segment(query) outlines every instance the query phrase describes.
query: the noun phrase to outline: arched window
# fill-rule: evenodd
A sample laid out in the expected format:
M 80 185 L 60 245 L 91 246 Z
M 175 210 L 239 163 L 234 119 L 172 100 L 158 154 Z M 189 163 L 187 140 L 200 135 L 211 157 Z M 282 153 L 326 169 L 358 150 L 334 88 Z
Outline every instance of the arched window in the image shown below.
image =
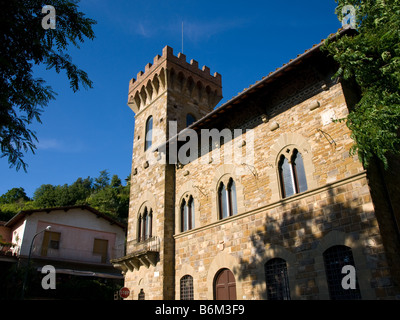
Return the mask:
M 139 214 L 137 226 L 138 226 L 138 232 L 137 241 L 140 242 L 142 241 L 142 216 L 143 215 Z
M 187 127 L 194 123 L 195 121 L 196 123 L 196 118 L 191 114 L 187 114 L 186 119 L 186 125 Z
M 180 300 L 194 300 L 193 289 L 193 277 L 189 275 L 186 275 L 182 277 L 180 281 Z
M 287 148 L 287 153 L 293 153 L 289 160 L 283 153 L 280 157 L 278 165 L 279 174 L 282 196 L 284 198 L 294 195 L 294 194 L 303 192 L 307 190 L 307 184 L 305 171 L 304 166 L 303 159 L 300 153 L 297 149 L 291 150 Z
M 146 123 L 145 132 L 145 151 L 149 149 L 151 147 L 152 143 L 152 139 L 153 121 L 153 117 L 151 116 L 147 119 Z
M 189 206 L 189 210 L 190 214 L 189 213 L 190 223 L 190 229 L 196 228 L 195 227 L 195 206 L 193 197 L 190 197 L 188 205 Z
M 227 197 L 226 193 L 226 189 L 224 183 L 221 182 L 219 189 L 218 195 L 219 201 L 219 207 L 220 219 L 224 219 L 224 218 L 228 217 Z
M 230 215 L 236 215 L 237 213 L 237 202 L 236 189 L 236 185 L 233 179 L 230 179 L 227 190 L 228 190 L 228 198 L 230 213 Z
M 148 239 L 152 237 L 152 230 L 153 216 L 152 209 L 148 210 L 147 207 L 145 207 L 142 214 L 139 215 L 138 222 L 138 242 L 146 241 Z
M 355 266 L 352 251 L 349 247 L 342 245 L 336 245 L 324 251 L 323 256 L 325 267 L 326 277 L 327 277 L 330 299 L 335 300 L 350 300 L 361 299 L 360 290 L 358 284 L 357 279 L 353 279 L 356 281 L 356 289 L 344 289 L 342 285 L 342 280 L 345 275 L 342 272 L 342 268 L 347 265 Z
M 190 196 L 188 201 L 184 200 L 182 201 L 180 211 L 181 209 L 181 230 L 182 232 L 193 229 L 195 226 L 195 213 L 194 200 L 192 196 Z
M 280 258 L 275 258 L 268 261 L 264 266 L 265 270 L 266 284 L 267 292 L 267 296 L 268 300 L 290 300 L 290 291 L 287 272 L 287 268 L 286 261 Z
M 150 211 L 146 218 L 146 230 L 145 235 L 146 239 L 151 238 L 152 236 L 152 232 L 153 214 L 151 209 Z
M 305 172 L 303 159 L 301 155 L 296 148 L 293 153 L 292 160 L 293 172 L 294 178 L 295 176 L 296 188 L 297 192 L 299 193 L 303 192 L 307 190 L 307 185 L 306 176 Z
M 219 213 L 220 219 L 223 219 L 233 215 L 237 215 L 237 205 L 236 186 L 234 180 L 231 178 L 228 183 L 227 187 L 226 188 L 223 182 L 221 182 L 218 191 Z

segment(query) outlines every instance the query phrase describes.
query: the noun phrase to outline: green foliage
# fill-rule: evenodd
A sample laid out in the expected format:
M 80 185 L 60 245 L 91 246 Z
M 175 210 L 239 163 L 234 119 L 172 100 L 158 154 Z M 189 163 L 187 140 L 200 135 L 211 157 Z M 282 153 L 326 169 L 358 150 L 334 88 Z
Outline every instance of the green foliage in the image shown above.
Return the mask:
M 115 217 L 119 217 L 122 221 L 126 221 L 128 217 L 129 201 L 129 191 L 130 187 L 128 183 L 127 186 L 123 186 L 120 179 L 117 175 L 113 175 L 112 179 L 110 184 L 108 184 L 109 178 L 109 174 L 105 171 L 101 171 L 99 177 L 95 179 L 96 183 L 95 184 L 94 191 L 87 199 L 87 203 L 91 206 L 99 210 L 99 211 L 108 213 Z
M 108 186 L 110 181 L 109 174 L 107 171 L 108 170 L 103 170 L 102 172 L 101 170 L 99 177 L 95 178 L 94 188 L 95 190 L 99 190 L 104 188 Z
M 368 167 L 371 159 L 375 157 L 381 160 L 387 169 L 387 154 L 400 154 L 400 30 L 400 0 L 371 0 L 367 1 L 353 0 L 335 0 L 338 4 L 336 11 L 338 18 L 342 20 L 342 8 L 346 5 L 353 5 L 356 10 L 357 35 L 351 36 L 344 36 L 334 41 L 327 41 L 325 47 L 338 63 L 339 67 L 336 76 L 341 77 L 345 80 L 356 83 L 361 91 L 361 99 L 347 117 L 347 125 L 352 131 L 352 137 L 355 142 L 352 148 L 352 154 L 357 153 L 364 166 Z
M 13 188 L 8 191 L 4 194 L 0 196 L 0 204 L 9 204 L 17 202 L 24 202 L 29 200 L 29 199 L 26 194 L 24 189 L 20 187 L 21 188 Z
M 33 203 L 26 194 L 24 189 L 20 187 L 21 188 L 13 188 L 9 190 L 4 194 L 0 196 L 0 221 L 7 221 L 20 211 L 28 209 L 33 208 Z
M 117 175 L 113 175 L 110 184 L 109 174 L 107 170 L 103 170 L 95 179 L 88 177 L 86 179 L 78 178 L 75 182 L 70 185 L 67 184 L 54 186 L 50 184 L 44 184 L 36 189 L 32 201 L 27 197 L 23 188 L 13 188 L 0 197 L 0 220 L 7 221 L 22 210 L 58 207 L 77 205 L 88 205 L 104 213 L 108 214 L 120 222 L 126 223 L 128 217 L 130 181 L 130 176 L 126 179 L 127 185 L 122 185 L 121 180 Z
M 45 2 L 40 0 L 13 0 L 0 2 L 0 28 L 2 32 L 2 37 L 0 43 L 0 157 L 8 157 L 8 161 L 11 167 L 15 166 L 18 171 L 22 166 L 25 171 L 27 165 L 23 160 L 23 155 L 30 150 L 34 153 L 36 137 L 34 132 L 28 126 L 35 120 L 41 123 L 41 114 L 49 102 L 55 98 L 56 93 L 46 83 L 43 79 L 33 77 L 33 65 L 43 65 L 48 69 L 53 69 L 58 73 L 64 70 L 74 92 L 82 87 L 91 89 L 92 83 L 87 74 L 72 63 L 72 59 L 67 52 L 70 44 L 78 48 L 85 38 L 94 39 L 94 33 L 91 27 L 97 22 L 86 17 L 78 9 L 77 0 L 50 0 Z M 51 5 L 56 8 L 56 29 L 42 29 L 42 20 L 45 15 L 41 13 L 43 5 Z
M 35 205 L 33 201 L 29 201 L 25 202 L 19 202 L 3 204 L 0 204 L 0 221 L 7 221 L 9 220 L 20 211 L 25 210 L 34 209 Z

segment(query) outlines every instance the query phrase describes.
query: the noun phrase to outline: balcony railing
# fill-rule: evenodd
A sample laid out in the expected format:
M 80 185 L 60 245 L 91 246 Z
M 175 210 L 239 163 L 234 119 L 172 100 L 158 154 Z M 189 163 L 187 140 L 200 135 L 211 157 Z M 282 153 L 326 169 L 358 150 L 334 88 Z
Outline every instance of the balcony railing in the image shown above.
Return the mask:
M 139 241 L 137 240 L 128 241 L 126 247 L 126 253 L 123 257 L 111 260 L 111 263 L 113 263 L 114 267 L 118 268 L 125 272 L 128 270 L 132 271 L 135 270 L 139 270 L 140 266 L 144 266 L 148 268 L 151 265 L 155 266 L 158 261 L 160 249 L 160 238 L 155 236 L 147 239 Z
M 126 249 L 126 254 L 136 254 L 144 252 L 159 252 L 160 250 L 160 241 L 159 237 L 154 236 L 149 238 L 145 240 L 138 241 L 137 239 L 130 241 L 127 242 Z

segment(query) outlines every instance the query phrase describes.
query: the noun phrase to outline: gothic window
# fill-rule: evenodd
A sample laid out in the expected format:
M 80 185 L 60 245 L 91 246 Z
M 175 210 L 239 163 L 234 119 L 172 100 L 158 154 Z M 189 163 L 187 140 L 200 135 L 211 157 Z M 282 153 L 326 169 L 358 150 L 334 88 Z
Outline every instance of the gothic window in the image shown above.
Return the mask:
M 288 278 L 286 261 L 280 258 L 275 258 L 268 261 L 264 266 L 265 270 L 266 284 L 267 292 L 267 296 L 268 300 L 290 300 L 290 292 Z
M 137 239 L 139 243 L 140 242 L 142 241 L 141 236 L 142 238 L 142 220 L 141 213 L 138 218 L 138 224 L 137 222 L 138 230 L 138 235 Z
M 187 127 L 194 123 L 195 121 L 196 123 L 196 118 L 191 114 L 187 114 L 186 119 L 186 125 Z
M 148 239 L 152 237 L 152 232 L 153 216 L 152 209 L 148 210 L 146 206 L 143 211 L 139 216 L 138 221 L 138 242 L 146 241 Z
M 180 299 L 183 300 L 194 300 L 193 289 L 193 277 L 189 275 L 185 275 L 185 276 L 181 278 L 180 283 Z
M 194 200 L 192 196 L 191 195 L 187 201 L 184 199 L 181 204 L 180 212 L 181 218 L 181 230 L 182 232 L 193 229 L 195 226 L 195 211 Z
M 220 219 L 223 219 L 237 214 L 237 207 L 236 186 L 234 180 L 231 178 L 225 188 L 225 183 L 221 182 L 218 191 L 219 213 Z
M 293 173 L 293 174 L 295 178 L 296 186 L 296 190 L 298 194 L 307 190 L 307 185 L 306 176 L 305 172 L 303 159 L 301 155 L 296 148 L 293 153 L 292 159 Z
M 151 116 L 147 119 L 146 123 L 145 132 L 145 151 L 149 149 L 151 147 L 152 143 L 152 139 L 153 121 L 153 117 Z
M 293 195 L 299 193 L 303 192 L 307 190 L 307 184 L 305 171 L 303 159 L 300 153 L 296 148 L 292 150 L 289 148 L 280 156 L 278 166 L 280 183 L 281 187 L 282 197 L 285 198 Z
M 355 266 L 351 248 L 343 245 L 336 245 L 324 251 L 323 256 L 325 266 L 325 270 L 328 284 L 330 299 L 335 300 L 354 300 L 361 299 L 360 289 L 356 280 L 356 289 L 344 289 L 342 286 L 342 280 L 345 275 L 341 273 L 344 266 L 348 265 Z

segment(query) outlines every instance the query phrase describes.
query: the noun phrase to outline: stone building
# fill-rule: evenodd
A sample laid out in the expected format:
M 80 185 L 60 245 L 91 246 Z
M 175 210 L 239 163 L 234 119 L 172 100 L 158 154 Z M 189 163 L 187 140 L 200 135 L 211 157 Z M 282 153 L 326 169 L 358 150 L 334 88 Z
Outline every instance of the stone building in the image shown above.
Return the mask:
M 262 79 L 219 107 L 215 108 L 222 97 L 221 76 L 217 73 L 211 75 L 208 67 L 199 68 L 196 61 L 187 62 L 184 54 L 175 55 L 168 45 L 129 85 L 128 104 L 135 114 L 130 207 L 126 255 L 112 262 L 125 273 L 125 284 L 131 291 L 130 299 L 392 299 L 398 297 L 399 249 L 397 220 L 400 216 L 395 201 L 385 200 L 387 195 L 393 195 L 394 189 L 387 188 L 383 195 L 382 182 L 389 186 L 396 180 L 386 181 L 376 168 L 367 172 L 356 157 L 348 154 L 353 141 L 345 123 L 333 121 L 346 116 L 357 100 L 357 91 L 350 84 L 332 78 L 337 68 L 333 60 L 321 51 L 322 42 Z M 197 143 L 189 143 L 194 133 L 198 136 Z M 204 141 L 199 138 L 214 130 Z

